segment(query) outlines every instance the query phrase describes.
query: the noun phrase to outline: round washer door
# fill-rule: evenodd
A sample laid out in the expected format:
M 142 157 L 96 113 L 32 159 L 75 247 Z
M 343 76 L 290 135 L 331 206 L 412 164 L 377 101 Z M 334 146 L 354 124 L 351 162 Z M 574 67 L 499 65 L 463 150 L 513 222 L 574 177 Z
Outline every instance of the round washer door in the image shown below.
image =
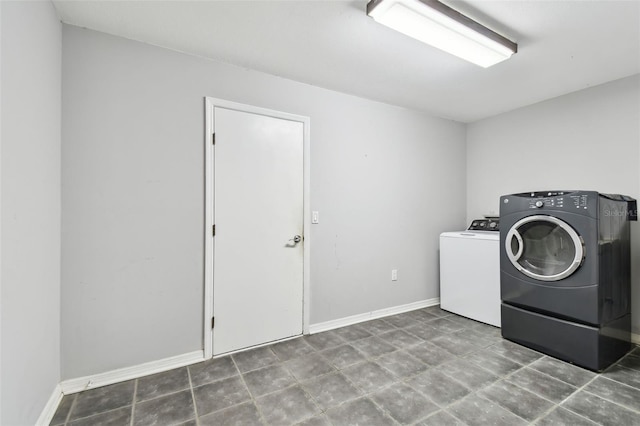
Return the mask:
M 505 248 L 507 256 L 513 265 L 522 273 L 532 278 L 542 281 L 559 281 L 573 274 L 580 266 L 585 256 L 584 243 L 582 239 L 570 225 L 556 217 L 544 215 L 534 215 L 521 219 L 513 225 L 506 235 Z

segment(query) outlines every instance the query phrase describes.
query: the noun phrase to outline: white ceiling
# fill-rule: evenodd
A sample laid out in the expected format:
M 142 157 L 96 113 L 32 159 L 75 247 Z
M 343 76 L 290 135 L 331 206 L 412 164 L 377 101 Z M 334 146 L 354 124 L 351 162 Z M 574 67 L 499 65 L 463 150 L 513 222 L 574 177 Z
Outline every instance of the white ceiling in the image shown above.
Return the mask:
M 519 52 L 510 59 L 485 70 L 379 25 L 365 14 L 367 0 L 337 1 L 78 1 L 52 0 L 63 22 L 225 62 L 322 87 L 405 107 L 464 122 L 470 122 L 554 97 L 635 74 L 640 72 L 640 0 L 615 1 L 475 0 L 444 2 L 519 44 Z

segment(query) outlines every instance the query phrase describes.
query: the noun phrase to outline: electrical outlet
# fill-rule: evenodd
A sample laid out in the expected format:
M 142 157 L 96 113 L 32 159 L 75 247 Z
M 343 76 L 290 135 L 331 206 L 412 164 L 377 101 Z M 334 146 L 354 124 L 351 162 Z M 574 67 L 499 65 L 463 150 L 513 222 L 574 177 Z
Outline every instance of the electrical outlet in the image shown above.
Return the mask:
M 396 269 L 392 269 L 391 274 L 391 280 L 393 281 L 397 281 L 398 279 L 398 270 Z

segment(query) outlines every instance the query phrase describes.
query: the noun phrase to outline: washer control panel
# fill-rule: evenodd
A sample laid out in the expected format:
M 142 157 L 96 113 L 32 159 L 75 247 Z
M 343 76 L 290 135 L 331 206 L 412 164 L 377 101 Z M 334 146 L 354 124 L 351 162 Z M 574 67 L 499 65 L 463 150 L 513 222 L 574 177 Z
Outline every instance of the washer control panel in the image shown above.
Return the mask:
M 484 231 L 499 231 L 499 219 L 478 219 L 472 221 L 467 230 Z

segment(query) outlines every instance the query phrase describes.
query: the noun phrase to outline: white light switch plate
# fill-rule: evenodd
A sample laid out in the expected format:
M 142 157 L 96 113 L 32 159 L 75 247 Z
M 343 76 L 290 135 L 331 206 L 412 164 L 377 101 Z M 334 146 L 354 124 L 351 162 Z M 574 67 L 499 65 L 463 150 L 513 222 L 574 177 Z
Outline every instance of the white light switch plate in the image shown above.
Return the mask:
M 312 224 L 318 224 L 319 222 L 319 212 L 317 211 L 312 211 Z

